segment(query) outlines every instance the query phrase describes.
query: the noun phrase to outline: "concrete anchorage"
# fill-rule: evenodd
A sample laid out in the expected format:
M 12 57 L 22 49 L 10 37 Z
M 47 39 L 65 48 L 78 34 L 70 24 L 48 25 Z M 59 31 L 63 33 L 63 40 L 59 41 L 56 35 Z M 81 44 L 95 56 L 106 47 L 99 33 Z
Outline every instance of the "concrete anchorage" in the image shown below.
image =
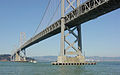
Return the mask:
M 64 12 L 65 8 L 65 5 L 64 7 L 65 0 L 61 0 L 61 43 L 60 52 L 60 56 L 58 56 L 57 62 L 60 63 L 84 63 L 85 62 L 85 58 L 86 57 L 82 56 L 82 47 L 81 32 L 81 25 L 77 25 L 76 27 L 71 30 L 68 26 L 65 26 L 65 18 L 64 20 L 65 15 L 64 17 L 65 11 Z M 67 1 L 69 5 L 66 9 L 66 10 L 70 7 L 72 7 L 74 10 L 75 6 L 74 8 L 73 4 L 75 1 L 77 4 L 77 8 L 80 4 L 80 0 L 74 0 L 71 2 L 68 0 Z M 66 38 L 69 34 L 72 34 L 76 39 L 72 44 L 67 41 Z M 75 42 L 76 44 L 78 41 L 78 47 L 77 50 L 74 46 Z M 78 34 L 77 36 L 74 32 L 75 29 L 77 29 Z M 69 51 L 67 50 L 71 47 L 72 47 L 74 51 Z M 65 35 L 65 30 L 66 29 L 70 32 Z M 69 45 L 65 50 L 65 42 Z M 66 55 L 77 55 L 74 57 L 69 57 Z

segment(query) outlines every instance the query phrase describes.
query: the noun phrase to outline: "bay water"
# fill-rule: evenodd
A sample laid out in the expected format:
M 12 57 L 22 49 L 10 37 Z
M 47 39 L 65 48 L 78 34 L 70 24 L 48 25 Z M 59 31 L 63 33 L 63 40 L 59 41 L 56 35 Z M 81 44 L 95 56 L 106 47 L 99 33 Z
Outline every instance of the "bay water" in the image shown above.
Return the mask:
M 69 66 L 71 65 L 65 66 L 55 65 L 51 65 L 51 63 L 49 62 L 43 62 L 33 63 L 23 62 L 25 63 L 21 62 L 0 62 L 0 75 L 120 75 L 120 62 L 99 62 L 95 65 L 78 66 L 71 66 L 73 65 Z

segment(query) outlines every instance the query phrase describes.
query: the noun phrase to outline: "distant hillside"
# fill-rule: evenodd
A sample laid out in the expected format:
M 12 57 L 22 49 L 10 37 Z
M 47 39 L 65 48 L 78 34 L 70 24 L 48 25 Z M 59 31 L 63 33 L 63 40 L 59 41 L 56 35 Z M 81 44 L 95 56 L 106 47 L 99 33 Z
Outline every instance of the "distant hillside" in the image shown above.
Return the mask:
M 56 61 L 57 60 L 57 56 L 37 56 L 35 57 L 27 57 L 27 60 L 37 60 L 39 62 L 49 62 Z M 120 57 L 106 57 L 92 56 L 88 56 L 90 57 L 86 56 L 86 59 L 89 60 L 102 61 L 120 61 Z M 0 61 L 10 61 L 10 56 L 12 55 L 8 54 L 2 54 L 4 55 L 0 55 Z
M 120 61 L 120 57 L 102 57 L 96 56 L 92 56 L 90 57 L 86 57 L 86 59 L 90 59 L 91 60 L 92 59 L 96 61 Z
M 12 55 L 8 54 L 2 54 L 4 55 L 0 55 L 0 61 L 10 61 L 10 56 Z
M 90 57 L 86 56 L 86 59 L 89 60 L 102 61 L 120 61 L 120 57 L 106 57 L 92 56 Z M 31 58 L 33 58 L 39 62 L 49 62 L 56 61 L 57 60 L 57 56 L 38 56 L 34 57 Z
M 10 61 L 11 59 L 11 55 L 9 54 L 3 54 L 1 55 L 0 56 L 0 61 Z M 31 61 L 29 60 L 34 60 L 34 59 L 30 57 L 26 57 L 26 60 Z

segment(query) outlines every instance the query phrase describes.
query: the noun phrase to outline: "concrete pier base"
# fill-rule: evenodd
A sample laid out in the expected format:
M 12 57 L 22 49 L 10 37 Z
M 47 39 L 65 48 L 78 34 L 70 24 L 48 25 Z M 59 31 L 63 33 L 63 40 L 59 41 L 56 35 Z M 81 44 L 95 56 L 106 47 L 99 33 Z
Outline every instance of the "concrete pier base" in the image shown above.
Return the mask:
M 58 56 L 58 60 L 55 62 L 50 63 L 53 65 L 96 65 L 96 62 L 87 62 L 85 61 L 85 57 L 81 55 L 74 57 L 60 56 Z
M 55 65 L 96 65 L 96 62 L 90 62 L 78 63 L 63 63 L 53 62 L 50 64 Z
M 71 57 L 63 56 L 58 56 L 57 62 L 60 63 L 84 63 L 85 61 L 85 60 L 84 56 L 80 55 L 82 56 Z

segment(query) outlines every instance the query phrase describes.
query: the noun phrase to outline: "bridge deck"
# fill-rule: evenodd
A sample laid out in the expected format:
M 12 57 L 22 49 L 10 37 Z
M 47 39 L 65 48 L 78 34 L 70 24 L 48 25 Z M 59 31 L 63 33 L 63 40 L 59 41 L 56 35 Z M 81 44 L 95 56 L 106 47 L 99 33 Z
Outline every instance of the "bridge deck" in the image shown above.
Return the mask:
M 79 25 L 83 23 L 96 18 L 109 12 L 114 10 L 118 8 L 120 8 L 120 0 L 89 0 L 87 1 L 79 6 L 79 7 L 69 13 L 65 16 L 65 25 L 71 28 L 77 25 Z M 41 32 L 39 33 L 35 36 L 30 39 L 21 46 L 15 53 L 20 51 L 21 50 L 22 50 L 34 44 L 39 42 L 52 36 L 56 34 L 60 33 L 61 29 L 61 19 L 59 19 L 59 20 L 55 22 L 55 23 L 51 25 Z

